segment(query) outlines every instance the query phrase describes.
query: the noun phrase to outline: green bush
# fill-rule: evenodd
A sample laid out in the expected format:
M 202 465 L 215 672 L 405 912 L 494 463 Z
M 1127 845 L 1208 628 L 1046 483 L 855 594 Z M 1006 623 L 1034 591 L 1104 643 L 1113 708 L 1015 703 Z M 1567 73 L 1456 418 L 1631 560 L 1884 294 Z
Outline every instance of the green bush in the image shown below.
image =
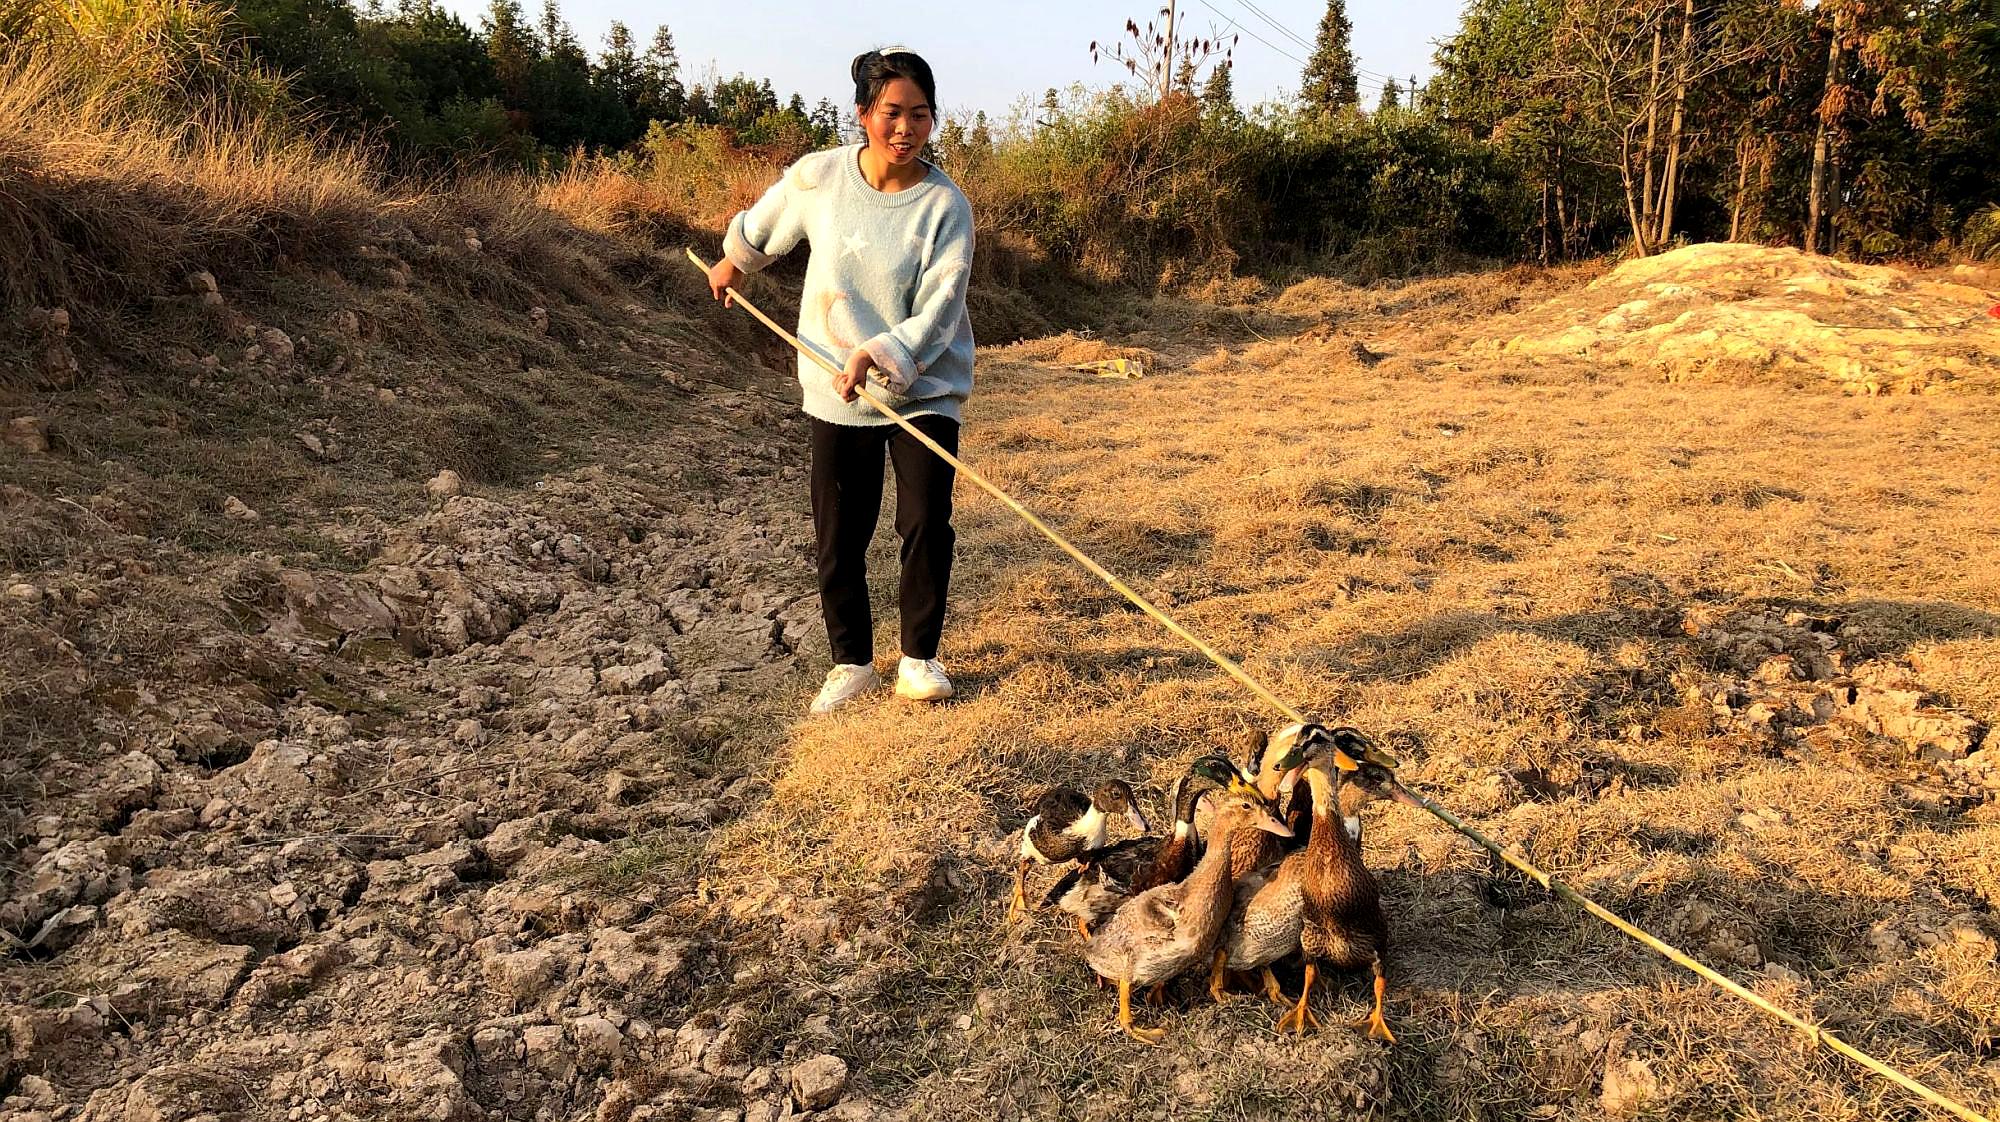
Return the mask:
M 941 159 L 971 197 L 984 234 L 1027 243 L 1037 253 L 1097 279 L 1148 284 L 1180 283 L 1230 274 L 1247 261 L 1258 271 L 1272 266 L 1342 265 L 1371 275 L 1404 274 L 1467 255 L 1518 255 L 1528 218 L 1526 190 L 1514 165 L 1491 146 L 1472 141 L 1433 121 L 1408 113 L 1320 118 L 1268 113 L 1255 120 L 1205 110 L 1196 99 L 1176 94 L 1152 104 L 1135 104 L 1114 91 L 1054 119 L 1033 133 L 984 148 L 961 143 L 945 146 Z
M 2000 204 L 1990 204 L 1974 214 L 1966 223 L 1961 240 L 1961 248 L 1966 255 L 1976 260 L 2000 261 Z

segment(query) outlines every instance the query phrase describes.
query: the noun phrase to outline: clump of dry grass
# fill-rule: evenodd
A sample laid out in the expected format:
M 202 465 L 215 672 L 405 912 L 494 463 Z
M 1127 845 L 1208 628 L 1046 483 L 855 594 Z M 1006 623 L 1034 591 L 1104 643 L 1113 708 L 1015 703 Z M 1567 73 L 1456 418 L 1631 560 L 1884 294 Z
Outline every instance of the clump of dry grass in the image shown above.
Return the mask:
M 1017 343 L 1007 349 L 1007 358 L 1067 366 L 1119 358 L 1139 359 L 1150 366 L 1157 363 L 1159 355 L 1149 348 L 1133 346 L 1115 346 L 1099 338 L 1086 338 L 1070 331 L 1058 335 Z
M 269 266 L 280 254 L 316 262 L 347 257 L 380 203 L 367 162 L 359 153 L 303 138 L 278 117 L 213 111 L 169 122 L 126 90 L 105 87 L 91 72 L 61 58 L 0 57 L 0 167 L 8 168 L 9 189 L 0 200 L 0 300 L 16 308 L 35 304 L 113 306 L 179 288 L 183 273 L 201 267 L 226 278 Z
M 656 129 L 644 143 L 644 158 L 635 174 L 641 186 L 617 186 L 618 192 L 642 191 L 665 212 L 685 216 L 695 227 L 719 232 L 735 213 L 750 206 L 776 181 L 788 162 L 769 153 L 734 146 L 721 130 L 701 128 Z M 582 179 L 601 190 L 609 178 L 632 173 L 599 163 L 586 171 Z
M 558 216 L 582 229 L 608 235 L 632 235 L 664 248 L 689 244 L 697 221 L 704 230 L 711 229 L 734 213 L 706 214 L 700 200 L 690 198 L 687 191 L 675 189 L 661 174 L 640 177 L 604 158 L 593 158 L 574 161 L 554 178 L 535 183 L 533 199 L 551 215 Z

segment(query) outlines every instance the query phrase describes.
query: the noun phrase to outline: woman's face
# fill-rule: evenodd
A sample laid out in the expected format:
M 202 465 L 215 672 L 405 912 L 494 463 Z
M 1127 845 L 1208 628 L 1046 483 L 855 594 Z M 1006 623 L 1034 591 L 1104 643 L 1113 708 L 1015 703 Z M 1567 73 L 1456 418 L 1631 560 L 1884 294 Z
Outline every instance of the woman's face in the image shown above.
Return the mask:
M 904 165 L 917 158 L 927 141 L 934 125 L 933 107 L 915 82 L 901 77 L 888 81 L 872 107 L 857 107 L 858 115 L 870 146 L 885 154 L 893 165 Z

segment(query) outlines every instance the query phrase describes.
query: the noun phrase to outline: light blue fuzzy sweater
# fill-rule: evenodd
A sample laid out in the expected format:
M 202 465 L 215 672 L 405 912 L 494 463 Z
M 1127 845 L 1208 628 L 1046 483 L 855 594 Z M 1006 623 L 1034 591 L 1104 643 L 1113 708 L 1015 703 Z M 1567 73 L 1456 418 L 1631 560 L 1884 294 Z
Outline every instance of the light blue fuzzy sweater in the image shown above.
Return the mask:
M 809 154 L 792 165 L 752 208 L 733 217 L 722 245 L 726 257 L 745 272 L 759 271 L 804 239 L 812 245 L 796 334 L 840 368 L 855 348 L 866 349 L 878 371 L 874 393 L 905 416 L 936 414 L 958 420 L 973 381 L 974 339 L 965 303 L 973 252 L 972 214 L 968 202 L 946 174 L 932 166 L 922 182 L 894 194 L 877 191 L 864 180 L 858 164 L 861 144 Z M 806 414 L 841 425 L 879 425 L 891 422 L 860 399 L 845 403 L 833 390 L 829 373 L 801 354 L 798 369 Z

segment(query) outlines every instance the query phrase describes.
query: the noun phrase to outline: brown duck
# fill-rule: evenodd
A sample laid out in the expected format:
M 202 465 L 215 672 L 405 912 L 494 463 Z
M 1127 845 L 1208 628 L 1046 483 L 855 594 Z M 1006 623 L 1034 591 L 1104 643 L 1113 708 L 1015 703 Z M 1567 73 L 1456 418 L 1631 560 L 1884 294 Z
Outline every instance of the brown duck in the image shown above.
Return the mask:
M 1336 817 L 1343 807 L 1338 788 L 1350 783 L 1382 789 L 1382 796 L 1413 803 L 1414 799 L 1381 767 L 1370 767 L 1366 776 L 1338 744 L 1338 732 L 1309 731 L 1303 741 L 1305 777 L 1313 796 L 1313 826 L 1308 846 L 1302 853 L 1301 887 L 1304 910 L 1299 946 L 1306 960 L 1303 990 L 1295 1007 L 1278 1022 L 1280 1032 L 1319 1026 L 1308 1005 L 1320 962 L 1342 972 L 1371 968 L 1374 976 L 1374 1003 L 1370 1016 L 1355 1027 L 1365 1025 L 1370 1036 L 1389 1042 L 1395 1041 L 1383 1015 L 1388 947 L 1387 923 L 1381 907 L 1378 884 L 1363 862 L 1359 843 Z
M 1216 837 L 1187 878 L 1180 883 L 1159 886 L 1125 901 L 1086 947 L 1085 958 L 1096 974 L 1119 985 L 1119 1023 L 1127 1034 L 1145 1043 L 1158 1043 L 1166 1030 L 1136 1028 L 1131 1013 L 1132 988 L 1160 984 L 1208 961 L 1229 915 L 1234 898 L 1229 839 L 1243 830 L 1264 830 L 1283 836 L 1291 832 L 1246 785 L 1238 784 L 1219 798 L 1213 821 Z
M 1264 992 L 1272 1001 L 1289 1006 L 1270 965 L 1299 949 L 1307 915 L 1306 884 L 1316 856 L 1309 848 L 1284 855 L 1280 863 L 1259 869 L 1237 881 L 1237 904 L 1213 959 L 1209 992 L 1219 1002 L 1227 999 L 1228 970 L 1261 972 Z M 1394 798 L 1402 791 L 1386 768 L 1370 761 L 1357 746 L 1358 765 L 1349 771 L 1336 760 L 1335 769 L 1340 773 L 1335 798 L 1345 832 L 1358 846 L 1360 815 L 1366 803 L 1378 798 Z M 1289 753 L 1280 788 L 1294 787 L 1297 773 L 1291 770 L 1304 756 L 1303 750 Z

